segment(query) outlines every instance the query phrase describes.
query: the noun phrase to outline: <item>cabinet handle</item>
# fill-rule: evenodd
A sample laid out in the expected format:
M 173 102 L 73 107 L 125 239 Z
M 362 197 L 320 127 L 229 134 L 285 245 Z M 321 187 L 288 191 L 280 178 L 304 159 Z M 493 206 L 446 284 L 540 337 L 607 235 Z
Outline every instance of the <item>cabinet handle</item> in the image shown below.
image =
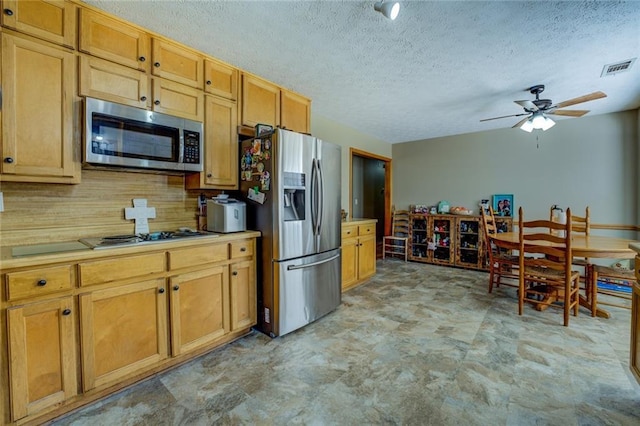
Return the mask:
M 12 16 L 14 12 L 10 9 L 5 7 L 4 12 L 7 16 Z
M 180 290 L 178 289 L 180 288 L 179 285 L 175 285 L 173 288 L 174 291 Z
M 65 316 L 70 315 L 71 311 L 71 310 L 67 308 L 63 310 L 62 312 L 63 316 L 64 314 Z
M 238 274 L 238 272 L 237 271 L 233 271 L 232 274 L 232 275 L 237 276 Z
M 140 56 L 139 59 L 140 62 L 145 62 L 146 60 L 147 59 L 143 56 Z
M 156 105 L 160 105 L 160 101 L 159 100 L 155 100 L 154 103 Z
M 243 247 L 241 248 L 240 249 L 241 252 L 246 252 L 247 248 L 246 250 L 246 247 Z
M 38 287 L 39 286 L 45 286 L 47 283 L 48 282 L 44 279 L 42 279 L 37 282 Z
M 157 291 L 161 294 L 165 292 L 165 289 L 163 288 L 161 288 Z
M 212 176 L 212 174 L 211 173 L 207 173 L 206 177 L 207 175 L 207 178 L 211 178 Z
M 146 101 L 147 99 L 147 97 L 145 96 L 143 96 L 139 99 L 142 101 Z
M 10 164 L 14 162 L 14 159 L 11 157 L 6 157 L 4 160 L 4 162 Z
M 159 62 L 155 62 L 154 65 L 156 68 L 160 67 L 160 63 Z
M 207 85 L 211 85 L 212 83 L 212 81 L 211 80 L 207 80 L 206 83 Z

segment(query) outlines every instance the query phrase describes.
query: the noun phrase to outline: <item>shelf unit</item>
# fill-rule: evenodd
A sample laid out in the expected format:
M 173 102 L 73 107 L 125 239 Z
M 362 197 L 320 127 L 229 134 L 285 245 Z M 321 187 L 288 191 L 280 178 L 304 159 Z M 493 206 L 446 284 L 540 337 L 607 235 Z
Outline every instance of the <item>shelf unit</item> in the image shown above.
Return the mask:
M 438 214 L 434 215 L 414 213 L 410 215 L 410 249 L 409 260 L 420 262 L 480 270 L 488 270 L 486 250 L 480 216 Z M 508 232 L 512 230 L 512 217 L 496 217 L 499 232 Z

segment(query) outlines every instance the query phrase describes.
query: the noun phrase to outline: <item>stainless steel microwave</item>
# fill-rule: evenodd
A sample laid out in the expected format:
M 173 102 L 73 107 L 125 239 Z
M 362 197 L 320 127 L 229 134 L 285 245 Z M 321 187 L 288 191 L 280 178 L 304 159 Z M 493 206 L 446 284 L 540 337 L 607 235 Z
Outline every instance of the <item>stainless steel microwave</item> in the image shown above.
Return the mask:
M 192 171 L 197 172 L 203 170 L 203 123 L 156 112 L 86 97 L 85 102 L 84 149 L 84 161 L 89 164 L 175 171 Z

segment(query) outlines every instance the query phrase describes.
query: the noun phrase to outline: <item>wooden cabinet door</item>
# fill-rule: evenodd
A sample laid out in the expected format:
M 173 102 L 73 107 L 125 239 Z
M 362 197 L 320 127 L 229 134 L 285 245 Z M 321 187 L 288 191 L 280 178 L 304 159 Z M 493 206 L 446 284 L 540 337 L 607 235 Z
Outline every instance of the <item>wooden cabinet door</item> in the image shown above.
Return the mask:
M 204 58 L 198 52 L 188 49 L 181 45 L 164 40 L 154 38 L 152 41 L 152 50 L 153 64 L 151 68 L 153 75 L 164 78 L 183 84 L 200 89 L 203 87 L 203 64 Z
M 310 133 L 310 118 L 311 100 L 292 92 L 284 90 L 281 90 L 281 115 L 280 126 L 286 129 L 301 133 Z
M 358 277 L 360 281 L 374 275 L 376 268 L 376 239 L 375 235 L 369 235 L 359 238 L 358 257 Z
M 185 182 L 187 189 L 211 188 L 232 189 L 238 189 L 238 147 L 237 124 L 237 107 L 236 102 L 207 95 L 205 95 L 205 128 L 204 135 L 205 139 L 204 148 L 205 159 L 203 172 L 196 174 L 190 174 L 185 177 Z
M 107 289 L 94 291 L 80 295 L 80 318 L 83 391 L 120 381 L 145 369 L 156 365 L 162 360 L 167 358 L 167 298 L 164 279 L 156 279 Z
M 358 279 L 358 245 L 359 243 L 357 238 L 342 239 L 342 291 L 346 290 L 354 284 Z
M 264 124 L 276 127 L 280 124 L 280 89 L 271 83 L 251 75 L 243 74 L 242 79 L 242 101 L 241 105 L 242 113 L 242 125 L 253 127 L 259 124 Z
M 62 0 L 3 0 L 2 24 L 18 31 L 61 45 L 72 48 L 75 46 L 75 36 L 76 32 L 75 19 L 76 6 L 72 3 Z
M 79 91 L 81 96 L 86 96 L 141 108 L 148 108 L 151 104 L 150 99 L 149 80 L 148 75 L 138 70 L 83 54 L 80 58 L 80 72 Z
M 79 151 L 75 151 L 73 128 L 74 120 L 73 105 L 75 89 L 74 55 L 61 48 L 24 38 L 3 33 L 2 38 L 2 81 L 3 93 L 2 129 L 3 157 L 1 165 L 2 180 L 41 182 L 78 183 L 80 179 Z
M 228 99 L 233 100 L 237 100 L 238 82 L 238 77 L 239 73 L 237 69 L 223 63 L 209 59 L 205 59 L 204 64 L 204 77 L 205 83 L 204 90 L 208 93 Z
M 172 355 L 175 356 L 212 342 L 227 334 L 230 330 L 229 317 L 229 305 L 228 268 L 226 265 L 194 272 L 182 274 L 170 278 L 170 318 Z
M 633 283 L 632 296 L 631 328 L 630 345 L 631 350 L 630 353 L 630 368 L 636 379 L 640 384 L 640 273 L 636 267 L 636 275 L 638 282 Z M 636 256 L 636 265 L 640 265 L 640 257 Z
M 77 394 L 78 387 L 76 371 L 75 318 L 73 300 L 71 296 L 62 298 L 19 306 L 7 309 L 8 325 L 9 357 L 12 419 L 14 421 L 60 403 Z
M 150 60 L 150 38 L 148 34 L 135 27 L 124 22 L 85 8 L 80 8 L 80 23 L 79 50 L 101 58 L 122 64 L 131 68 L 148 71 Z
M 230 265 L 231 272 L 230 283 L 230 296 L 231 332 L 235 331 L 253 326 L 257 321 L 256 280 L 255 263 L 252 259 Z
M 203 91 L 168 80 L 161 78 L 153 78 L 153 110 L 160 112 L 201 122 L 204 120 L 204 95 Z

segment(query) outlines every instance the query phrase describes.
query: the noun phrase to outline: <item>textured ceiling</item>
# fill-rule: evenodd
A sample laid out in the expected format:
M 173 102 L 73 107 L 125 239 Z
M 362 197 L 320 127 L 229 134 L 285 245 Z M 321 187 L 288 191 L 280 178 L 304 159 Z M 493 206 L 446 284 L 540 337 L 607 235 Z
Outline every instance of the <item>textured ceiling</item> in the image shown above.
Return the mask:
M 332 1 L 303 0 L 293 1 L 138 0 L 86 0 L 85 2 L 197 49 L 311 98 L 313 112 L 390 143 L 402 142 L 513 126 L 520 119 L 516 117 L 480 123 L 480 119 L 524 112 L 513 100 L 534 99 L 525 89 L 536 84 L 546 84 L 546 90 L 541 97 L 551 99 L 555 103 L 596 91 L 604 91 L 609 97 L 568 108 L 591 110 L 590 115 L 640 108 L 640 59 L 629 71 L 608 77 L 599 77 L 604 65 L 640 56 L 640 1 L 402 1 L 399 17 L 393 22 L 373 10 L 375 1 L 336 0 Z M 553 117 L 559 120 L 580 118 Z

